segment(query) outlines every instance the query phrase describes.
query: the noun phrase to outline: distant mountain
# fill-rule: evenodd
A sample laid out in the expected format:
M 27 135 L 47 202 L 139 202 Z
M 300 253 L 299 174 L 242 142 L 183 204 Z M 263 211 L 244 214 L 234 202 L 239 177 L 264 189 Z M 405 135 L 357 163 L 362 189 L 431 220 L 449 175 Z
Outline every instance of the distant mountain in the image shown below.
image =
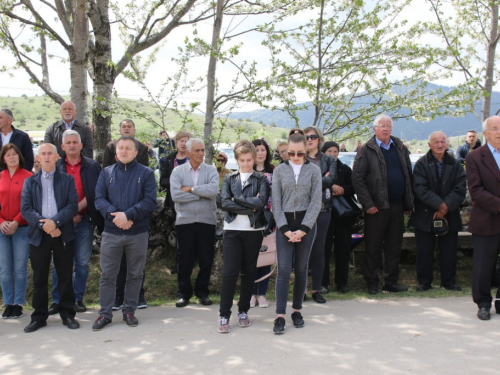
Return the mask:
M 411 118 L 407 119 L 402 119 L 395 121 L 394 135 L 400 137 L 402 132 L 404 138 L 409 140 L 414 139 L 422 140 L 427 138 L 433 131 L 440 130 L 449 136 L 464 135 L 469 129 L 475 129 L 481 133 L 481 127 L 474 113 L 469 113 L 465 116 L 460 118 L 438 117 L 435 120 L 425 123 L 417 121 Z M 258 110 L 243 112 L 234 112 L 228 116 L 234 119 L 249 119 L 254 122 L 262 121 L 264 124 L 269 125 L 273 123 L 278 127 L 287 128 L 289 129 L 295 127 L 295 122 L 287 113 L 280 110 L 273 111 L 265 109 L 258 109 Z M 308 109 L 296 112 L 301 126 L 306 126 L 312 123 L 314 119 L 314 109 L 310 103 L 305 103 Z M 452 90 L 453 87 L 442 86 L 429 84 L 427 90 L 432 91 L 440 88 L 445 92 Z M 492 97 L 493 107 L 497 107 L 500 103 L 500 92 L 493 92 Z M 478 101 L 475 105 L 477 112 L 481 114 L 482 102 Z M 363 103 L 370 102 L 374 98 L 363 98 Z M 409 109 L 402 108 L 399 112 L 404 114 Z M 342 129 L 342 133 L 349 129 Z

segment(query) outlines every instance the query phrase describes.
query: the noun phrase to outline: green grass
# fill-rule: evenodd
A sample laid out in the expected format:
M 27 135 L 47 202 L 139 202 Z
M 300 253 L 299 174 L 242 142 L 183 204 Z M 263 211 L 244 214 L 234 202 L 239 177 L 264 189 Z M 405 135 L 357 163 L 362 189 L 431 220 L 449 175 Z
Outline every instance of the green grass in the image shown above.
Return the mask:
M 32 130 L 45 131 L 48 125 L 60 120 L 59 105 L 47 96 L 37 96 L 31 97 L 24 96 L 20 97 L 0 97 L 1 108 L 10 108 L 13 112 L 15 119 L 14 126 L 22 130 Z M 240 139 L 252 139 L 264 137 L 270 144 L 274 145 L 278 142 L 287 138 L 288 130 L 269 126 L 243 119 L 229 119 L 227 125 L 221 133 L 220 122 L 216 119 L 214 123 L 213 135 L 220 143 L 231 142 L 236 142 Z M 117 109 L 113 112 L 112 121 L 112 138 L 119 136 L 119 122 L 125 118 L 132 118 L 136 124 L 137 132 L 137 137 L 143 141 L 156 138 L 157 131 L 161 128 L 150 122 L 121 109 Z M 150 103 L 142 100 L 120 99 L 119 102 L 124 106 L 153 118 L 155 122 L 162 124 L 160 112 L 157 107 Z M 172 111 L 168 111 L 165 121 L 166 130 L 170 133 L 174 133 L 183 126 L 181 117 Z M 189 115 L 190 123 L 188 127 L 197 137 L 203 137 L 204 122 L 205 118 L 201 115 Z M 92 104 L 90 97 L 88 103 L 90 112 Z M 238 128 L 241 128 L 241 134 L 238 135 Z M 88 117 L 91 119 L 91 112 Z M 64 98 L 69 100 L 69 96 Z
M 439 288 L 440 279 L 438 262 L 435 262 L 434 277 L 434 289 L 421 293 L 414 291 L 417 285 L 416 276 L 416 269 L 414 263 L 414 254 L 410 253 L 405 256 L 404 263 L 400 265 L 400 276 L 399 283 L 409 287 L 409 292 L 388 294 L 382 293 L 372 296 L 367 294 L 366 287 L 360 268 L 350 267 L 349 280 L 350 293 L 344 294 L 334 291 L 334 284 L 329 287 L 333 290 L 324 296 L 329 301 L 339 301 L 357 299 L 377 299 L 420 298 L 424 297 L 435 298 L 471 296 L 472 264 L 472 252 L 462 252 L 457 259 L 457 285 L 462 287 L 462 292 L 453 292 Z M 166 306 L 175 304 L 177 287 L 176 275 L 171 272 L 173 268 L 173 261 L 165 259 L 157 260 L 148 259 L 146 267 L 146 298 L 150 306 Z M 93 254 L 90 262 L 89 273 L 85 303 L 89 308 L 99 308 L 99 283 L 100 271 L 98 254 Z M 220 302 L 219 290 L 221 281 L 217 280 L 211 288 L 212 292 L 211 297 L 215 304 Z M 271 302 L 275 300 L 274 288 L 275 284 L 275 273 L 271 278 L 268 289 L 267 297 Z M 29 268 L 29 276 L 27 296 L 28 305 L 28 309 L 32 298 L 32 272 Z M 354 253 L 355 264 L 362 263 L 363 253 Z M 308 294 L 308 299 L 310 302 L 311 281 L 309 277 Z M 331 273 L 332 279 L 334 274 L 334 265 L 331 263 Z M 193 273 L 193 280 L 197 273 L 197 269 Z M 291 286 L 293 286 L 293 272 L 292 274 Z M 290 299 L 292 294 L 292 290 L 290 290 Z

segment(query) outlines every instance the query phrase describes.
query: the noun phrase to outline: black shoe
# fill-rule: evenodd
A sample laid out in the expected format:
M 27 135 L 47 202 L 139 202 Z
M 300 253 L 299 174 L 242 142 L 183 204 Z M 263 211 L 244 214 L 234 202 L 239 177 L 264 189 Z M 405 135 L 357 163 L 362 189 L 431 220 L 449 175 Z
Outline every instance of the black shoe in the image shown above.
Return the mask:
M 500 314 L 500 301 L 496 300 L 494 305 L 495 305 L 496 314 Z
M 99 316 L 94 323 L 92 327 L 92 330 L 95 331 L 99 331 L 103 329 L 107 326 L 113 323 L 111 318 L 107 318 L 101 315 L 99 315 Z
M 336 286 L 337 291 L 343 294 L 349 293 L 349 288 L 345 285 L 337 285 L 337 288 Z
M 389 283 L 383 285 L 383 291 L 387 292 L 391 292 L 395 293 L 408 291 L 408 288 L 397 284 L 387 284 Z
M 188 302 L 189 304 L 189 299 L 186 299 L 182 297 L 180 297 L 176 302 L 176 307 L 180 307 L 179 308 L 187 306 Z
M 274 334 L 283 334 L 285 331 L 285 319 L 282 317 L 277 317 L 274 322 L 274 326 L 273 330 Z
M 24 332 L 29 333 L 34 332 L 41 328 L 46 326 L 48 322 L 44 321 L 31 321 L 29 325 L 24 328 Z
M 79 323 L 76 319 L 67 317 L 69 318 L 65 318 L 62 320 L 62 324 L 66 326 L 70 329 L 76 329 L 80 328 L 80 324 Z
M 23 315 L 23 307 L 20 305 L 14 305 L 13 308 L 11 318 L 18 319 L 16 318 L 21 318 Z
M 486 307 L 480 307 L 478 313 L 477 312 L 477 317 L 481 320 L 490 320 L 490 308 Z
M 204 297 L 200 297 L 199 300 L 201 304 L 207 306 L 212 305 L 212 300 L 207 296 L 202 296 Z
M 5 309 L 2 315 L 2 319 L 8 319 L 12 318 L 13 308 L 14 310 L 14 305 L 7 305 L 6 304 Z
M 293 324 L 296 328 L 300 328 L 304 327 L 304 323 L 305 324 L 302 316 L 300 312 L 293 312 L 291 315 L 291 316 L 293 323 Z
M 313 294 L 312 292 L 312 297 L 315 302 L 323 304 L 324 303 L 326 303 L 326 299 L 324 298 L 320 292 L 314 292 Z
M 379 292 L 378 285 L 376 284 L 368 284 L 368 294 L 373 295 L 378 294 Z
M 129 327 L 136 327 L 138 324 L 139 323 L 137 318 L 131 313 L 126 313 L 124 314 L 123 315 L 123 319 Z
M 120 310 L 123 306 L 123 298 L 116 298 L 114 304 L 112 308 L 113 311 Z
M 85 305 L 84 305 L 82 301 L 76 301 L 74 308 L 77 313 L 82 313 L 87 311 L 87 309 Z
M 322 285 L 319 291 L 320 293 L 324 294 L 329 293 L 329 291 L 327 287 L 323 286 Z
M 432 289 L 432 285 L 430 284 L 421 284 L 417 286 L 416 289 L 417 292 L 424 292 L 429 290 Z
M 58 304 L 54 303 L 52 303 L 48 310 L 48 314 L 50 315 L 54 315 L 59 313 L 59 308 Z
M 441 287 L 447 290 L 452 291 L 462 291 L 461 287 L 458 286 L 454 284 L 450 285 L 442 285 Z
M 138 302 L 137 309 L 145 309 L 149 306 L 148 305 L 145 299 L 143 297 L 142 299 L 140 298 Z

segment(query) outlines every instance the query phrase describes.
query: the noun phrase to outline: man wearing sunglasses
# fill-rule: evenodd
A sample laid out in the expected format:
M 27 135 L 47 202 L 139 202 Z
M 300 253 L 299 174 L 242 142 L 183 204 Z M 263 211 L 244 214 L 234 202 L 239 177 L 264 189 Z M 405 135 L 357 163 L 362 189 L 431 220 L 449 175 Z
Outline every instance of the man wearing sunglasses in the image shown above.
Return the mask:
M 391 135 L 393 126 L 392 118 L 383 114 L 376 117 L 373 128 L 375 135 L 366 142 L 357 153 L 354 161 L 352 179 L 355 192 L 365 212 L 365 280 L 367 284 L 369 294 L 377 294 L 379 278 L 378 273 L 382 249 L 384 254 L 383 291 L 388 292 L 400 292 L 407 291 L 407 287 L 398 285 L 399 271 L 399 266 L 404 228 L 404 212 L 413 210 L 412 173 L 411 164 L 408 151 L 401 140 Z

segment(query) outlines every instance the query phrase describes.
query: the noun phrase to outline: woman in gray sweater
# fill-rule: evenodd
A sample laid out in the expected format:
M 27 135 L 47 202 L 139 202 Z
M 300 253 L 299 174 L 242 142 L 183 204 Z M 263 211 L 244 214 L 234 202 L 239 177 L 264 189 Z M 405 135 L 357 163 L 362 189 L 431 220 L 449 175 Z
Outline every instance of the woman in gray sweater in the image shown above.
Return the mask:
M 273 201 L 273 212 L 277 227 L 276 238 L 278 265 L 278 270 L 276 282 L 276 309 L 277 317 L 274 323 L 274 334 L 284 334 L 286 306 L 289 290 L 289 284 L 292 268 L 292 260 L 294 259 L 295 278 L 293 295 L 292 320 L 295 327 L 300 328 L 304 326 L 304 321 L 300 312 L 307 282 L 309 257 L 316 234 L 316 221 L 321 208 L 322 180 L 320 168 L 305 159 L 306 151 L 306 141 L 304 136 L 298 132 L 290 135 L 288 147 L 289 159 L 274 170 L 272 191 Z

